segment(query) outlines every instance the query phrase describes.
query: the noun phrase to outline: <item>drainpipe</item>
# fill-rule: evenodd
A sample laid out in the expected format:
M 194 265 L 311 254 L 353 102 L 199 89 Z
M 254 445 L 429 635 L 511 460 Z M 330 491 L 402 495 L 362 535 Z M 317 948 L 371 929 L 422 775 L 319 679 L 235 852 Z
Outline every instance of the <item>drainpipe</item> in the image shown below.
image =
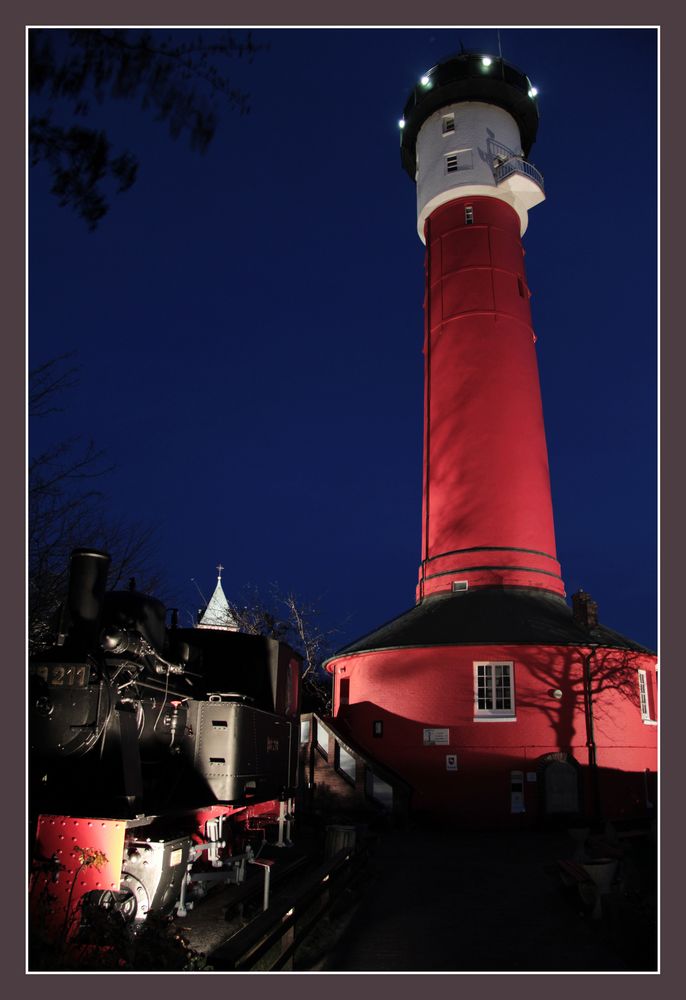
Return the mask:
M 592 693 L 591 662 L 597 648 L 597 644 L 589 644 L 589 652 L 583 656 L 583 671 L 584 703 L 586 726 L 586 743 L 591 780 L 593 799 L 593 818 L 597 821 L 601 819 L 602 815 L 597 758 L 597 749 L 594 734 L 593 704 Z

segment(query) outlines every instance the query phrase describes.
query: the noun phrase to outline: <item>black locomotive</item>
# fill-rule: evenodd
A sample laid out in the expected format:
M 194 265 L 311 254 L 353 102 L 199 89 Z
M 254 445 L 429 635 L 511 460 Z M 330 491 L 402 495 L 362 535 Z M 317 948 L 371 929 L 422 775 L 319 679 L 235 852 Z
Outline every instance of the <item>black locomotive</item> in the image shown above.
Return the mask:
M 48 899 L 55 922 L 79 924 L 85 905 L 97 903 L 139 920 L 152 910 L 184 909 L 188 884 L 214 880 L 239 881 L 271 828 L 271 837 L 279 844 L 287 843 L 296 784 L 299 734 L 300 658 L 288 645 L 272 639 L 213 628 L 179 628 L 174 620 L 167 626 L 165 607 L 154 598 L 131 590 L 106 592 L 109 555 L 89 548 L 72 552 L 67 596 L 60 613 L 55 643 L 31 660 L 29 684 L 30 800 L 36 830 L 32 898 Z

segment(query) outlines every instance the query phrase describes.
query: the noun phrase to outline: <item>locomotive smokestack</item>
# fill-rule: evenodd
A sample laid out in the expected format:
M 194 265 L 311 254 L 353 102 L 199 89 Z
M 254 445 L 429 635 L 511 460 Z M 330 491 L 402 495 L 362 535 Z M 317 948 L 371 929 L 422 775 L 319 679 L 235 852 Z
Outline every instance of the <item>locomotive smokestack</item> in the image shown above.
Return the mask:
M 70 562 L 67 597 L 63 610 L 60 632 L 60 644 L 66 642 L 74 646 L 92 646 L 95 642 L 99 632 L 108 571 L 111 560 L 109 554 L 98 550 L 81 548 L 72 551 Z

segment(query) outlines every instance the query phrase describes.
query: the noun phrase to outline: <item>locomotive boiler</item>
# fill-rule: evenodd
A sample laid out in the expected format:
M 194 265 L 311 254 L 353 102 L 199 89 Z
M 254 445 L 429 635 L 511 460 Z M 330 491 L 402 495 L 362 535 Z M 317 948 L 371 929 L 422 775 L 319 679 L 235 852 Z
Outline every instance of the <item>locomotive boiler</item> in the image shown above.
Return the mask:
M 66 599 L 61 609 L 54 643 L 29 661 L 30 806 L 35 832 L 30 907 L 39 920 L 74 935 L 93 906 L 113 911 L 126 920 L 142 920 L 150 912 L 184 912 L 192 896 L 216 881 L 240 882 L 267 838 L 282 847 L 288 843 L 297 775 L 301 661 L 286 643 L 218 628 L 181 628 L 156 598 L 130 590 L 106 592 L 109 555 L 91 548 L 72 552 Z

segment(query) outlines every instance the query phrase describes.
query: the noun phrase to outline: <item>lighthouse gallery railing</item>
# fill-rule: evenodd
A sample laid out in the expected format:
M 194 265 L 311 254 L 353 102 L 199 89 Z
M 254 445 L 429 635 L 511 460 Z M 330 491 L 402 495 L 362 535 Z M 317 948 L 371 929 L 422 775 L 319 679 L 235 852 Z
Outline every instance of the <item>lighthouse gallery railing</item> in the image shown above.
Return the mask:
M 514 157 L 499 165 L 494 168 L 494 176 L 496 183 L 500 183 L 513 173 L 520 173 L 530 178 L 544 191 L 544 182 L 542 174 L 530 163 L 518 157 Z

